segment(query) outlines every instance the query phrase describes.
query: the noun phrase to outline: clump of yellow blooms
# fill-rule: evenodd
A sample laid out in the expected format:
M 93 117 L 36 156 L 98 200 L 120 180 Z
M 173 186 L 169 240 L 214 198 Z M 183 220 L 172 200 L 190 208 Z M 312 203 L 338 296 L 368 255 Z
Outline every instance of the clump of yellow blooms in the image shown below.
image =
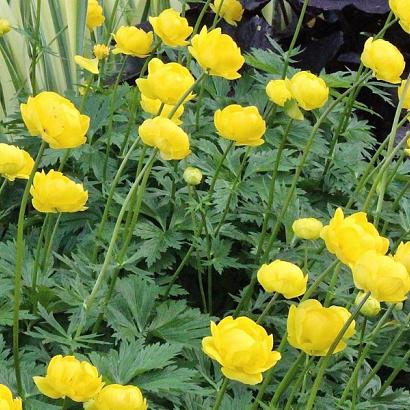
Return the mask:
M 252 320 L 246 317 L 239 317 L 235 319 L 229 315 L 217 324 L 211 322 L 211 336 L 204 338 L 202 344 L 203 351 L 210 357 L 222 365 L 221 371 L 227 378 L 241 382 L 245 384 L 254 385 L 263 381 L 262 373 L 276 365 L 281 358 L 281 354 L 273 350 L 273 336 L 267 334 L 266 330 Z
M 238 145 L 258 146 L 264 143 L 263 136 L 266 130 L 266 124 L 259 112 L 256 106 L 243 107 L 236 104 L 228 106 L 221 110 L 216 110 L 214 117 L 214 124 L 220 136 L 226 139 L 233 141 Z
M 84 189 L 83 185 L 76 183 L 58 171 L 51 170 L 47 173 L 43 172 L 36 172 L 30 191 L 33 198 L 32 201 L 33 206 L 37 211 L 47 213 L 70 212 L 68 213 L 83 211 L 87 209 L 85 205 L 88 199 L 88 193 Z
M 237 22 L 240 22 L 243 16 L 244 10 L 239 0 L 215 0 L 213 4 L 211 4 L 211 9 L 225 20 L 229 25 L 237 26 Z
M 351 315 L 348 310 L 339 306 L 323 307 L 321 303 L 316 300 L 310 299 L 300 303 L 297 307 L 293 304 L 290 308 L 287 322 L 288 340 L 291 346 L 301 350 L 310 355 L 315 356 L 325 356 L 341 330 Z M 353 320 L 347 330 L 333 352 L 337 353 L 345 349 L 347 340 L 355 334 L 355 323 Z
M 162 41 L 166 45 L 171 47 L 184 46 L 188 44 L 187 38 L 191 35 L 193 28 L 189 26 L 187 19 L 181 16 L 180 13 L 172 9 L 166 9 L 160 13 L 158 17 L 149 17 L 149 21 L 153 28 L 154 32 Z
M 257 279 L 266 292 L 276 292 L 283 295 L 287 299 L 291 299 L 302 295 L 306 292 L 306 288 L 308 279 L 308 275 L 304 275 L 303 271 L 295 264 L 278 259 L 269 264 L 263 264 L 257 273 Z

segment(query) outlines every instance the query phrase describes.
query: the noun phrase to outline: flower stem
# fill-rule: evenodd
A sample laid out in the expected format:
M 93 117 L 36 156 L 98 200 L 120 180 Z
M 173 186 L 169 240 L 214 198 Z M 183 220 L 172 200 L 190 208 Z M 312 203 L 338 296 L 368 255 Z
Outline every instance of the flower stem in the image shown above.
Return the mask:
M 219 391 L 217 395 L 215 403 L 212 410 L 218 410 L 220 407 L 225 393 L 229 382 L 230 381 L 226 378 L 224 378 L 223 382 Z
M 34 165 L 26 184 L 20 206 L 17 228 L 16 249 L 16 259 L 14 285 L 14 299 L 13 322 L 13 353 L 16 381 L 18 394 L 24 401 L 24 394 L 21 376 L 19 342 L 19 318 L 21 299 L 22 278 L 21 280 L 23 266 L 24 254 L 24 230 L 25 214 L 30 190 L 33 180 L 46 146 L 46 142 L 43 141 L 38 152 Z
M 265 317 L 265 316 L 269 314 L 275 302 L 278 298 L 279 294 L 276 292 L 272 295 L 271 299 L 263 311 L 259 316 L 256 322 L 258 324 L 260 324 L 263 320 Z

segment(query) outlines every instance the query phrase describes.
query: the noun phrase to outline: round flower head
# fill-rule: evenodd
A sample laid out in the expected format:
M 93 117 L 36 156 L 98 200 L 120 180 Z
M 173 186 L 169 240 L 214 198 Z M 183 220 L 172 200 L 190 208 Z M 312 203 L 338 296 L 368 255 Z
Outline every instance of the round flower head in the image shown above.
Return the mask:
M 66 177 L 60 172 L 50 170 L 46 175 L 44 171 L 35 173 L 33 184 L 30 189 L 30 193 L 33 197 L 32 202 L 33 206 L 37 211 L 47 213 L 70 212 L 68 213 L 83 211 L 87 209 L 86 204 L 88 197 L 88 193 L 84 189 L 82 184 L 78 184 Z
M 9 21 L 5 19 L 0 19 L 0 37 L 6 34 L 10 31 L 11 31 L 11 25 Z
M 245 60 L 238 46 L 230 36 L 222 33 L 220 28 L 214 29 L 208 32 L 206 26 L 202 28 L 201 32 L 193 37 L 189 51 L 203 69 L 211 75 L 223 77 L 229 80 L 237 79 L 241 76 L 238 72 L 244 64 Z
M 93 48 L 93 52 L 95 56 L 98 60 L 101 60 L 107 58 L 109 55 L 110 50 L 109 49 L 105 44 L 96 44 Z
M 23 169 L 25 162 L 23 151 L 19 148 L 17 146 L 0 143 L 0 175 L 12 181 L 15 179 L 19 171 Z
M 79 65 L 82 68 L 92 73 L 93 74 L 99 74 L 99 69 L 98 67 L 99 61 L 97 58 L 91 59 L 89 59 L 79 55 L 76 55 L 74 58 L 75 63 Z
M 353 279 L 356 287 L 366 292 L 370 291 L 372 296 L 380 302 L 399 302 L 405 300 L 410 289 L 410 276 L 407 271 L 405 266 L 401 263 L 395 261 L 392 257 L 382 255 L 373 250 L 363 254 L 352 267 Z
M 84 405 L 84 410 L 148 410 L 147 402 L 138 387 L 130 385 L 125 386 L 116 384 L 112 384 L 104 387 L 94 399 Z
M 410 242 L 406 242 L 406 243 L 401 242 L 397 249 L 397 250 L 394 256 L 394 260 L 403 264 L 407 270 L 410 276 Z
M 141 98 L 140 102 L 141 106 L 144 111 L 153 115 L 157 116 L 160 110 L 162 105 L 160 99 L 152 99 L 147 97 L 143 94 L 141 94 Z M 175 113 L 171 119 L 174 122 L 178 125 L 182 124 L 180 118 L 184 112 L 184 106 L 180 105 Z M 159 115 L 162 117 L 167 118 L 171 112 L 174 108 L 174 106 L 165 104 L 162 109 Z
M 189 137 L 181 128 L 172 121 L 163 117 L 154 117 L 156 118 L 146 120 L 139 128 L 138 132 L 140 137 L 145 144 L 149 146 L 158 148 L 162 159 L 167 160 L 180 160 L 188 156 L 190 153 Z
M 153 38 L 153 33 L 148 31 L 148 33 L 143 30 L 133 26 L 123 26 L 118 29 L 116 33 L 113 37 L 116 42 L 116 46 L 111 53 L 116 54 L 123 54 L 143 58 L 148 56 L 152 48 Z
M 257 273 L 257 279 L 266 292 L 276 292 L 282 294 L 287 299 L 291 299 L 302 295 L 306 292 L 306 288 L 308 279 L 308 275 L 305 276 L 301 269 L 297 266 L 289 262 L 283 261 L 278 259 L 269 264 L 263 264 Z
M 292 225 L 292 228 L 296 236 L 302 239 L 309 240 L 314 240 L 320 238 L 320 234 L 323 227 L 323 224 L 318 219 L 312 218 L 300 218 L 302 219 L 295 220 Z
M 266 92 L 270 100 L 279 106 L 283 107 L 287 101 L 292 100 L 292 95 L 290 89 L 290 83 L 288 79 L 283 80 L 270 80 L 266 87 Z
M 299 349 L 312 356 L 325 356 L 341 330 L 351 315 L 347 309 L 338 306 L 324 307 L 316 300 L 310 299 L 300 303 L 297 307 L 293 304 L 290 308 L 287 321 L 288 341 L 290 345 L 297 349 Z M 347 340 L 355 334 L 355 322 L 353 321 L 344 334 L 333 353 L 337 353 L 345 349 Z
M 86 134 L 89 128 L 90 118 L 85 115 L 81 115 L 72 102 L 56 93 L 52 92 L 41 92 L 37 96 L 29 98 L 26 104 L 21 104 L 20 107 L 23 120 L 31 135 L 40 137 L 49 144 L 51 148 L 57 149 L 78 147 L 86 142 Z
M 152 99 L 157 99 L 166 104 L 171 105 L 175 105 L 183 96 L 195 82 L 194 78 L 187 68 L 177 63 L 168 63 L 166 64 L 157 58 L 153 58 L 148 65 L 148 75 L 146 79 L 137 79 L 136 83 L 141 93 L 145 96 Z M 191 93 L 186 100 L 193 98 L 193 94 Z
M 395 84 L 400 83 L 402 74 L 405 68 L 405 61 L 403 56 L 396 46 L 385 40 L 381 39 L 373 40 L 372 36 L 365 43 L 363 52 L 361 56 L 361 60 L 365 67 L 370 68 L 377 79 L 380 80 Z
M 97 395 L 103 386 L 102 379 L 98 374 L 98 369 L 85 361 L 81 362 L 73 356 L 63 356 L 59 355 L 52 358 L 47 369 L 47 373 L 45 377 L 36 376 L 32 378 L 42 394 L 53 399 L 59 399 L 67 397 L 76 402 L 85 402 L 91 399 Z
M 163 43 L 171 47 L 184 46 L 188 44 L 187 38 L 191 35 L 193 28 L 189 26 L 187 19 L 181 16 L 180 13 L 172 9 L 166 9 L 160 13 L 158 17 L 149 17 L 149 21 L 151 24 L 156 35 L 162 39 Z
M 409 2 L 405 0 L 389 0 L 389 5 L 391 9 L 395 15 L 399 20 L 399 22 L 404 31 L 410 34 L 410 2 Z
M 355 213 L 345 219 L 342 209 L 338 208 L 335 213 L 334 217 L 330 220 L 329 224 L 323 228 L 320 235 L 325 242 L 327 248 L 330 253 L 335 254 L 340 261 L 349 266 L 353 264 L 368 250 L 373 250 L 383 255 L 387 252 L 389 245 L 388 239 L 380 236 L 374 225 L 367 221 L 367 217 L 365 213 L 361 212 Z
M 88 0 L 88 6 L 87 10 L 86 23 L 89 30 L 93 30 L 94 28 L 102 26 L 105 20 L 102 7 L 99 4 L 97 0 Z
M 188 185 L 195 186 L 200 184 L 202 180 L 203 176 L 203 175 L 200 169 L 192 167 L 187 167 L 183 173 L 183 177 L 185 181 Z
M 222 320 L 217 324 L 211 321 L 211 332 L 212 336 L 204 338 L 202 342 L 202 349 L 209 357 L 219 362 L 222 366 L 221 370 L 225 377 L 245 384 L 254 385 L 259 383 L 263 380 L 262 373 L 276 365 L 281 358 L 280 352 L 272 351 L 273 347 L 273 336 L 268 334 L 264 328 L 247 317 L 239 317 L 235 319 L 230 316 Z
M 215 0 L 213 5 L 211 3 L 211 9 L 225 20 L 229 25 L 237 26 L 237 22 L 241 21 L 244 11 L 242 5 L 239 0 Z
M 290 87 L 291 93 L 296 100 L 299 106 L 308 111 L 323 107 L 329 99 L 329 89 L 323 79 L 307 71 L 301 71 L 293 76 L 290 81 Z
M 3 410 L 22 410 L 22 402 L 20 398 L 13 399 L 13 397 L 12 393 L 8 387 L 2 384 L 0 384 L 0 409 Z
M 363 316 L 370 317 L 374 317 L 378 315 L 381 309 L 380 302 L 376 299 L 374 297 L 370 296 L 365 302 L 362 307 L 361 306 L 360 312 Z M 355 305 L 358 306 L 362 301 L 365 296 L 365 293 L 361 292 L 359 292 L 356 297 L 355 300 Z
M 216 111 L 214 115 L 214 124 L 220 136 L 226 139 L 236 142 L 236 145 L 244 145 L 255 146 L 263 144 L 264 140 L 262 138 L 266 130 L 266 124 L 256 106 L 243 107 L 236 104 L 228 106 L 221 110 Z

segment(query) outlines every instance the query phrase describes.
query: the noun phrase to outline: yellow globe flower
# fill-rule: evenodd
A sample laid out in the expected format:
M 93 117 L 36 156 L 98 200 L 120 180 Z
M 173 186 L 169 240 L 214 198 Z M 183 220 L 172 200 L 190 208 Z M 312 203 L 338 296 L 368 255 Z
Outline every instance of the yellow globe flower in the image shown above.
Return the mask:
M 216 111 L 214 115 L 214 124 L 220 136 L 226 139 L 231 140 L 236 142 L 236 145 L 242 145 L 257 146 L 263 144 L 264 140 L 262 138 L 266 130 L 266 124 L 259 112 L 256 106 L 243 107 L 236 104 L 226 106 L 223 110 Z
M 375 77 L 380 80 L 395 84 L 400 83 L 402 74 L 405 68 L 405 61 L 403 56 L 396 46 L 385 40 L 381 39 L 374 40 L 371 36 L 365 43 L 363 52 L 361 56 L 361 60 L 364 65 L 372 70 Z
M 193 28 L 189 26 L 187 19 L 181 16 L 180 13 L 170 8 L 161 12 L 158 17 L 149 17 L 149 21 L 151 24 L 156 35 L 162 39 L 163 43 L 171 47 L 184 46 L 188 44 L 187 38 L 191 35 Z
M 279 106 L 283 107 L 287 101 L 292 99 L 292 94 L 290 90 L 290 83 L 288 79 L 283 80 L 270 80 L 266 87 L 266 92 L 270 100 Z
M 14 177 L 20 179 L 29 179 L 29 177 L 31 173 L 34 166 L 34 161 L 32 157 L 31 157 L 29 153 L 23 150 L 24 161 L 24 165 L 23 166 Z
M 221 364 L 221 372 L 229 379 L 238 381 L 245 384 L 252 385 L 258 384 L 263 380 L 262 373 L 271 368 L 281 359 L 281 354 L 273 350 L 273 335 L 268 335 L 265 329 L 247 317 L 239 317 L 235 319 L 229 315 L 217 324 L 211 321 L 211 332 L 212 336 L 205 337 L 202 342 L 202 349 L 208 356 Z
M 139 128 L 139 136 L 146 145 L 158 148 L 161 156 L 165 160 L 180 160 L 186 157 L 191 153 L 188 135 L 177 125 L 172 121 L 163 117 L 154 117 L 156 118 L 146 120 Z
M 222 33 L 220 28 L 214 29 L 208 32 L 206 26 L 202 28 L 201 32 L 193 37 L 189 48 L 189 52 L 203 69 L 211 75 L 218 76 L 231 80 L 242 77 L 238 72 L 244 64 L 245 60 L 241 53 L 240 49 L 230 36 Z
M 11 31 L 11 25 L 9 21 L 5 19 L 0 19 L 0 37 L 7 33 Z
M 389 5 L 391 9 L 395 15 L 399 20 L 399 22 L 404 31 L 410 34 L 410 4 L 408 1 L 402 0 L 389 0 Z
M 394 256 L 394 261 L 402 263 L 406 268 L 410 276 L 410 242 L 406 242 L 406 243 L 401 242 L 397 249 L 397 250 Z
M 88 0 L 88 4 L 86 20 L 86 24 L 89 30 L 93 30 L 98 27 L 102 26 L 105 20 L 102 7 L 99 4 L 97 0 Z
M 200 169 L 192 167 L 187 167 L 183 173 L 183 177 L 185 181 L 188 185 L 195 186 L 200 184 L 202 180 L 203 176 L 203 175 Z
M 116 384 L 112 384 L 104 387 L 98 394 L 94 400 L 92 400 L 84 405 L 84 410 L 148 410 L 147 402 L 138 387 L 130 385 L 125 386 Z
M 293 76 L 290 81 L 290 87 L 291 93 L 296 100 L 299 106 L 308 111 L 323 107 L 329 99 L 329 89 L 323 79 L 307 71 L 301 71 Z
M 17 174 L 22 170 L 25 164 L 25 160 L 23 150 L 13 145 L 3 144 L 5 143 L 0 143 L 0 175 L 12 181 L 15 179 Z
M 98 60 L 101 60 L 107 58 L 109 55 L 110 49 L 104 44 L 96 44 L 93 48 L 93 52 L 95 56 Z
M 13 397 L 12 393 L 8 387 L 4 385 L 0 384 L 0 409 L 3 410 L 22 410 L 22 402 L 20 398 L 13 399 Z
M 335 213 L 334 217 L 330 220 L 329 224 L 322 229 L 320 236 L 325 242 L 327 248 L 330 253 L 335 254 L 340 261 L 349 266 L 353 264 L 368 250 L 373 250 L 383 255 L 387 252 L 389 245 L 388 239 L 380 236 L 374 225 L 367 221 L 366 213 L 361 212 L 355 213 L 345 219 L 342 209 L 338 208 Z
M 118 29 L 116 33 L 113 37 L 116 42 L 116 46 L 111 53 L 116 54 L 123 54 L 143 58 L 148 56 L 152 48 L 153 38 L 153 33 L 148 31 L 148 33 L 143 30 L 133 26 L 123 26 Z
M 365 302 L 362 307 L 361 306 L 360 312 L 363 316 L 370 317 L 374 317 L 378 315 L 381 309 L 380 302 L 376 299 L 374 297 L 370 296 Z M 358 306 L 362 301 L 365 296 L 365 293 L 361 292 L 359 292 L 356 297 L 355 300 L 355 305 Z
M 141 94 L 141 98 L 140 102 L 141 106 L 144 111 L 153 115 L 157 116 L 162 105 L 160 99 L 153 99 L 149 98 L 143 94 Z M 182 124 L 180 118 L 184 112 L 184 106 L 180 105 L 175 113 L 171 119 L 174 122 L 178 125 Z M 160 116 L 166 118 L 168 118 L 169 115 L 174 108 L 174 106 L 165 104 L 162 109 Z
M 244 11 L 242 5 L 239 0 L 215 0 L 213 5 L 211 3 L 211 9 L 225 20 L 229 25 L 237 26 L 237 22 L 241 21 Z
M 86 134 L 89 128 L 90 118 L 85 115 L 81 115 L 71 101 L 53 92 L 41 92 L 37 96 L 29 98 L 26 104 L 21 104 L 20 107 L 23 120 L 31 135 L 40 137 L 49 144 L 51 148 L 57 149 L 78 147 L 86 142 Z
M 75 63 L 79 65 L 82 68 L 92 73 L 93 74 L 99 74 L 99 70 L 98 66 L 100 61 L 96 58 L 92 59 L 89 59 L 79 55 L 75 55 L 74 58 Z
M 299 267 L 289 262 L 283 261 L 278 259 L 269 264 L 263 264 L 257 273 L 257 279 L 266 292 L 274 293 L 275 292 L 282 294 L 287 299 L 291 299 L 302 295 L 306 292 L 306 288 L 308 279 L 308 275 L 305 275 Z
M 175 105 L 189 89 L 194 84 L 195 79 L 187 68 L 177 63 L 168 63 L 166 64 L 157 58 L 153 58 L 148 65 L 148 75 L 146 79 L 137 79 L 136 83 L 141 93 L 145 96 L 152 99 L 157 99 L 166 104 L 171 105 Z M 186 100 L 193 98 L 193 94 L 191 93 Z
M 289 344 L 295 348 L 303 351 L 307 354 L 313 356 L 325 356 L 341 330 L 351 315 L 347 309 L 338 306 L 324 307 L 316 300 L 310 299 L 300 303 L 297 307 L 293 304 L 290 308 L 287 322 L 288 340 Z M 347 340 L 355 334 L 355 320 L 350 325 L 335 349 L 333 353 L 337 353 L 345 349 Z
M 372 296 L 380 302 L 400 302 L 406 299 L 407 294 L 410 290 L 410 276 L 403 264 L 395 261 L 392 257 L 381 255 L 372 249 L 361 256 L 352 267 L 353 279 L 356 287 L 366 292 L 370 291 Z
M 98 374 L 98 369 L 85 361 L 81 362 L 73 356 L 63 356 L 59 355 L 52 358 L 47 369 L 47 373 L 45 377 L 36 376 L 32 378 L 42 394 L 53 399 L 58 399 L 67 397 L 76 402 L 84 402 L 88 401 L 97 395 L 103 386 L 102 379 Z
M 47 174 L 40 172 L 36 172 L 30 191 L 33 206 L 38 212 L 51 213 L 66 212 L 71 213 L 87 210 L 86 204 L 88 197 L 88 192 L 84 190 L 83 185 L 76 183 L 65 176 L 60 172 L 50 170 Z
M 302 219 L 295 220 L 292 225 L 292 228 L 296 236 L 302 239 L 309 240 L 314 240 L 320 238 L 320 234 L 323 227 L 322 222 L 315 218 L 300 218 Z

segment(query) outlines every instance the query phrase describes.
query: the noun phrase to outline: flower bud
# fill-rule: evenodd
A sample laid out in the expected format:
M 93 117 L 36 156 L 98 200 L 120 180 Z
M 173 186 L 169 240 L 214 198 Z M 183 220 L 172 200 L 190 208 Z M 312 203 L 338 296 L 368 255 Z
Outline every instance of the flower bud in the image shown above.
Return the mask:
M 186 183 L 189 185 L 195 186 L 200 184 L 203 176 L 201 170 L 197 168 L 191 167 L 187 167 L 183 173 L 183 177 Z
M 311 240 L 317 239 L 320 237 L 320 233 L 324 225 L 318 219 L 312 218 L 303 218 L 294 221 L 292 228 L 296 236 L 302 239 Z
M 109 54 L 109 48 L 104 44 L 96 44 L 93 49 L 93 52 L 95 56 L 98 60 L 101 60 L 107 58 Z
M 10 30 L 11 32 L 11 25 L 9 21 L 5 19 L 0 19 L 0 37 L 9 32 Z
M 377 316 L 381 309 L 380 303 L 378 300 L 371 296 L 369 296 L 369 297 L 361 308 L 360 313 L 364 316 L 368 317 L 372 317 Z M 366 293 L 360 292 L 356 295 L 355 304 L 357 307 L 361 302 L 363 299 Z
M 387 306 L 394 305 L 394 310 L 398 311 L 402 311 L 404 304 L 403 306 L 403 302 L 394 303 L 386 302 L 386 304 Z
M 266 92 L 270 100 L 280 107 L 283 107 L 287 101 L 292 99 L 292 95 L 290 89 L 290 84 L 288 79 L 283 80 L 270 80 L 266 87 Z

